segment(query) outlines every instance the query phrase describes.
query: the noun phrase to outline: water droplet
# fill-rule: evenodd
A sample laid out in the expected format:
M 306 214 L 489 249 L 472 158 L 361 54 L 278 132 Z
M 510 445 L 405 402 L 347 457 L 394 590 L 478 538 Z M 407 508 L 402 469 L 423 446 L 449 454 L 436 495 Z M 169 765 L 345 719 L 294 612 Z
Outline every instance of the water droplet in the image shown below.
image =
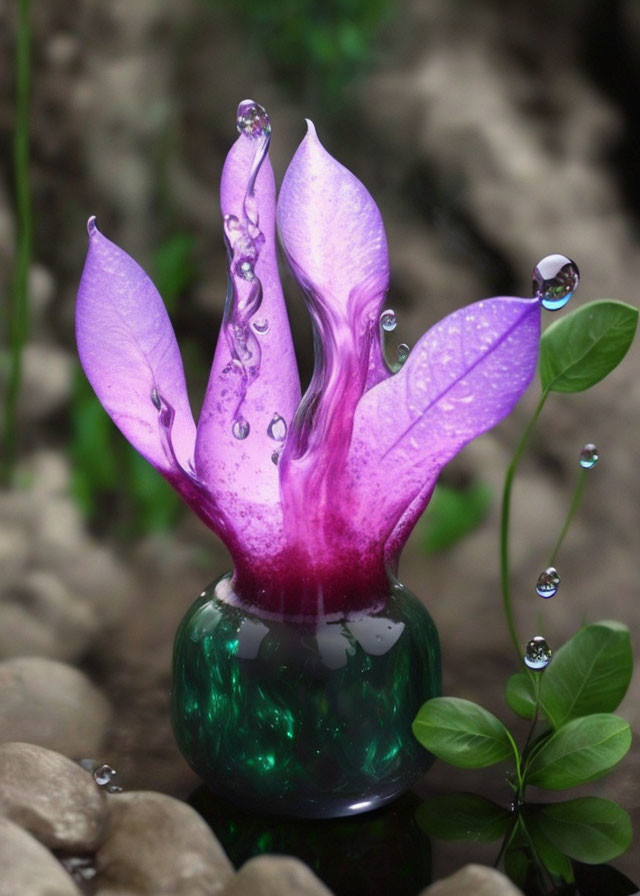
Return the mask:
M 250 429 L 250 425 L 246 419 L 239 417 L 234 422 L 232 428 L 232 433 L 235 438 L 239 440 L 244 440 L 249 435 Z
M 239 105 L 237 111 L 237 128 L 240 133 L 250 138 L 255 139 L 264 136 L 268 136 L 271 132 L 271 126 L 269 117 L 265 109 L 260 105 L 252 100 L 243 100 Z
M 162 407 L 162 401 L 158 391 L 155 387 L 151 393 L 151 400 L 156 410 L 161 411 Z
M 277 466 L 279 462 L 280 458 L 280 453 L 278 450 L 274 450 L 271 456 L 271 461 Z
M 81 884 L 92 879 L 96 876 L 97 870 L 94 864 L 94 860 L 92 856 L 64 856 L 59 858 L 60 862 L 65 869 L 71 876 L 75 882 Z
M 410 352 L 409 346 L 403 343 L 398 345 L 396 350 L 397 360 L 399 364 L 404 364 L 408 357 Z
M 251 261 L 247 259 L 241 259 L 235 266 L 235 271 L 238 276 L 247 281 L 251 281 L 256 278 Z
M 287 426 L 286 422 L 279 414 L 275 413 L 270 422 L 267 429 L 267 435 L 275 441 L 281 442 L 285 440 L 287 433 Z
M 258 333 L 263 334 L 267 332 L 269 328 L 269 323 L 267 319 L 263 318 L 252 322 L 253 329 Z
M 102 764 L 93 771 L 93 776 L 95 783 L 102 787 L 109 785 L 116 774 L 116 770 L 106 764 Z
M 583 448 L 580 454 L 579 461 L 581 467 L 585 469 L 592 469 L 596 464 L 599 458 L 599 452 L 597 447 L 593 443 L 588 443 Z
M 110 784 L 106 786 L 106 791 L 111 794 L 123 792 L 123 788 L 121 786 L 114 784 Z
M 87 222 L 87 230 L 89 237 L 91 237 L 98 232 L 97 224 L 97 220 L 96 216 L 91 216 Z
M 387 332 L 391 332 L 395 330 L 397 326 L 397 319 L 394 311 L 390 309 L 385 309 L 380 316 L 380 323 L 383 330 Z
M 536 590 L 539 596 L 546 599 L 550 598 L 556 595 L 561 579 L 555 567 L 550 566 L 539 574 L 536 584 Z
M 532 277 L 534 296 L 541 300 L 543 307 L 552 311 L 558 310 L 565 306 L 571 298 L 578 286 L 580 278 L 578 267 L 570 258 L 559 254 L 552 254 L 540 260 L 534 269 Z
M 527 643 L 524 659 L 525 664 L 532 670 L 540 670 L 545 668 L 549 663 L 552 656 L 552 652 L 548 644 L 544 638 L 540 636 L 536 636 Z

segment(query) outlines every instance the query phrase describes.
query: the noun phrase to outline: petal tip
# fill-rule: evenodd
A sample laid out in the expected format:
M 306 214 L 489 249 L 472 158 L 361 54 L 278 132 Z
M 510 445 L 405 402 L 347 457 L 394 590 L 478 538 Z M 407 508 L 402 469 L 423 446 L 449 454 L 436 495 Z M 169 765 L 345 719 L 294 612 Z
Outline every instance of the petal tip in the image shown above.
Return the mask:
M 305 120 L 307 127 L 307 137 L 318 139 L 318 138 L 315 126 L 312 120 L 308 119 Z

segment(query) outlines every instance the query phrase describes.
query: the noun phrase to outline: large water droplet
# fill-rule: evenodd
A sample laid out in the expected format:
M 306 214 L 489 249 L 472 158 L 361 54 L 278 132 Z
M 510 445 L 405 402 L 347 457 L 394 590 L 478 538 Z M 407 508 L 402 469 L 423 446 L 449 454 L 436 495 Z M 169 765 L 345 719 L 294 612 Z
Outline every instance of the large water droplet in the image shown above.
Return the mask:
M 285 440 L 287 433 L 287 426 L 286 422 L 279 414 L 275 413 L 270 422 L 267 429 L 267 435 L 275 441 L 281 442 Z
M 244 440 L 249 435 L 250 429 L 250 425 L 248 421 L 242 417 L 238 417 L 233 423 L 232 428 L 232 433 L 235 438 L 239 440 Z
M 553 597 L 557 592 L 561 579 L 555 567 L 551 566 L 540 573 L 536 583 L 536 590 L 539 596 L 546 599 Z
M 265 318 L 261 318 L 263 319 L 256 320 L 252 322 L 253 329 L 258 333 L 263 334 L 267 332 L 269 328 L 269 321 Z
M 264 136 L 268 136 L 271 132 L 271 126 L 269 117 L 265 109 L 257 103 L 250 99 L 244 100 L 239 104 L 237 111 L 237 128 L 240 133 L 250 138 L 255 139 Z
M 396 352 L 397 361 L 400 365 L 404 364 L 408 357 L 410 353 L 410 349 L 408 345 L 402 343 L 397 346 Z
M 540 670 L 545 668 L 551 660 L 552 652 L 548 644 L 544 638 L 540 636 L 536 636 L 527 643 L 524 658 L 525 663 L 531 670 Z
M 93 777 L 95 782 L 100 786 L 105 787 L 111 783 L 116 774 L 116 770 L 106 764 L 102 764 L 93 771 Z
M 532 274 L 534 296 L 540 300 L 544 308 L 553 311 L 558 310 L 565 306 L 571 298 L 578 286 L 580 278 L 578 267 L 570 258 L 559 254 L 552 254 L 539 261 Z
M 579 461 L 581 467 L 585 469 L 592 469 L 596 464 L 599 458 L 599 452 L 597 447 L 593 443 L 588 443 L 583 448 L 580 454 Z
M 380 316 L 380 323 L 383 330 L 387 332 L 391 332 L 395 330 L 397 326 L 397 319 L 394 311 L 390 309 L 385 309 Z

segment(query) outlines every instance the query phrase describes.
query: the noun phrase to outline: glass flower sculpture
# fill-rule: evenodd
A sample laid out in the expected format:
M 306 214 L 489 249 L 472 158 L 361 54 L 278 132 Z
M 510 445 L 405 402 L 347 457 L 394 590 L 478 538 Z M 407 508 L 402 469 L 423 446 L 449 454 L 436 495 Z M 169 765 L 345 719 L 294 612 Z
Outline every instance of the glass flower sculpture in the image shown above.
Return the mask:
M 162 299 L 143 270 L 89 221 L 89 249 L 77 301 L 77 342 L 82 365 L 103 406 L 129 441 L 170 483 L 229 548 L 235 569 L 204 592 L 186 617 L 176 639 L 174 678 L 174 730 L 185 756 L 214 789 L 239 802 L 290 814 L 325 815 L 362 811 L 393 797 L 423 773 L 431 757 L 411 739 L 410 724 L 419 706 L 440 688 L 438 635 L 424 607 L 395 580 L 400 550 L 429 500 L 440 470 L 465 444 L 506 417 L 529 384 L 535 371 L 540 331 L 540 300 L 510 297 L 490 298 L 453 312 L 420 338 L 399 370 L 391 370 L 384 357 L 383 330 L 393 326 L 390 312 L 382 312 L 390 273 L 385 234 L 379 210 L 362 183 L 323 149 L 312 124 L 290 163 L 277 200 L 268 151 L 272 126 L 263 108 L 247 100 L 237 110 L 240 135 L 228 154 L 222 174 L 221 201 L 229 271 L 225 314 L 197 427 L 190 409 L 179 350 Z M 301 399 L 296 361 L 277 267 L 276 224 L 287 261 L 304 293 L 315 333 L 315 368 L 309 388 Z

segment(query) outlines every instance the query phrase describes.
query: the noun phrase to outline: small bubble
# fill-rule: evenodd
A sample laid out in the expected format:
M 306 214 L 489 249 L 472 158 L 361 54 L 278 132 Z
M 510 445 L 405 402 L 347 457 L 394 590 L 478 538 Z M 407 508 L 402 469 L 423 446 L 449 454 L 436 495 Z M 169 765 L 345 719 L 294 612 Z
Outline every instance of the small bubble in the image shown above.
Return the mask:
M 552 254 L 539 261 L 532 274 L 534 296 L 540 300 L 544 308 L 553 311 L 558 310 L 565 306 L 571 298 L 578 286 L 580 278 L 578 267 L 570 258 L 559 254 Z
M 579 461 L 581 467 L 585 469 L 592 469 L 596 464 L 599 458 L 599 452 L 597 447 L 593 443 L 588 443 L 583 448 L 580 454 Z
M 525 664 L 532 670 L 540 670 L 545 668 L 549 663 L 552 656 L 552 652 L 548 644 L 544 638 L 540 636 L 536 636 L 527 643 L 524 659 Z
M 87 230 L 89 237 L 91 237 L 98 232 L 97 224 L 97 220 L 96 216 L 91 216 L 87 222 Z
M 235 438 L 239 440 L 244 440 L 249 435 L 250 429 L 250 425 L 248 421 L 241 417 L 239 417 L 234 422 L 232 428 L 232 433 Z
M 399 364 L 403 364 L 409 356 L 410 350 L 409 346 L 403 343 L 402 343 L 397 346 L 396 352 L 397 360 Z
M 282 442 L 285 440 L 287 433 L 287 426 L 286 422 L 279 414 L 275 413 L 270 422 L 267 429 L 267 435 L 275 441 Z
M 397 319 L 394 311 L 390 309 L 385 309 L 380 316 L 380 323 L 383 330 L 387 332 L 391 332 L 395 330 L 397 326 Z
M 244 100 L 239 105 L 237 111 L 237 128 L 240 133 L 252 139 L 270 135 L 271 131 L 271 126 L 268 114 L 262 106 L 252 100 Z
M 539 596 L 546 599 L 550 598 L 556 595 L 561 579 L 555 567 L 550 566 L 539 574 L 536 584 L 536 590 Z
M 103 787 L 109 785 L 116 774 L 116 770 L 106 764 L 102 764 L 93 771 L 93 777 L 96 784 Z
M 269 323 L 267 319 L 263 318 L 252 322 L 253 329 L 259 334 L 263 334 L 267 332 L 269 328 Z

